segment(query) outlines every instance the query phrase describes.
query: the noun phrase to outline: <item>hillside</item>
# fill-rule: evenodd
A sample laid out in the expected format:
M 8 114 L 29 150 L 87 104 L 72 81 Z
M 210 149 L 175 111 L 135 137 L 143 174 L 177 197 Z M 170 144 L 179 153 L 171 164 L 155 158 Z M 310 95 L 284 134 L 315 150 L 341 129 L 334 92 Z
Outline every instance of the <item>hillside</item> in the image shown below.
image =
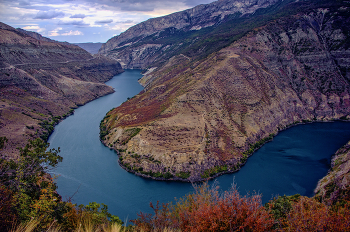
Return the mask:
M 92 57 L 89 53 L 75 45 L 60 43 L 37 36 L 40 40 L 36 39 L 21 30 L 20 31 L 0 22 L 0 129 L 0 137 L 7 137 L 8 141 L 1 153 L 1 157 L 12 157 L 19 153 L 16 147 L 23 147 L 29 138 L 42 137 L 45 141 L 53 129 L 53 125 L 72 112 L 72 109 L 87 102 L 112 92 L 112 88 L 103 83 L 122 71 L 119 62 L 102 57 Z
M 113 37 L 102 46 L 99 53 L 118 60 L 124 68 L 136 68 L 145 69 L 149 66 L 158 67 L 163 64 L 166 60 L 175 55 L 183 54 L 190 57 L 202 57 L 231 43 L 234 39 L 243 35 L 246 31 L 246 26 L 251 27 L 255 24 L 261 24 L 266 20 L 262 18 L 254 22 L 249 20 L 249 15 L 254 14 L 259 15 L 263 10 L 273 11 L 275 7 L 269 7 L 278 2 L 284 4 L 289 1 L 281 2 L 277 0 L 246 0 L 242 1 L 232 0 L 220 0 L 209 4 L 205 4 L 194 7 L 194 8 L 157 18 L 153 18 L 132 27 L 118 36 Z
M 228 46 L 201 58 L 180 54 L 172 57 L 163 65 L 148 73 L 141 81 L 146 87 L 145 91 L 108 113 L 101 123 L 101 138 L 104 144 L 120 152 L 120 164 L 129 171 L 151 178 L 196 181 L 213 177 L 221 173 L 236 171 L 245 163 L 249 155 L 281 130 L 298 123 L 342 119 L 350 119 L 350 75 L 349 4 L 345 1 L 300 1 L 271 7 L 276 10 L 250 17 L 248 21 L 254 21 L 262 17 L 273 18 L 261 26 L 253 28 Z

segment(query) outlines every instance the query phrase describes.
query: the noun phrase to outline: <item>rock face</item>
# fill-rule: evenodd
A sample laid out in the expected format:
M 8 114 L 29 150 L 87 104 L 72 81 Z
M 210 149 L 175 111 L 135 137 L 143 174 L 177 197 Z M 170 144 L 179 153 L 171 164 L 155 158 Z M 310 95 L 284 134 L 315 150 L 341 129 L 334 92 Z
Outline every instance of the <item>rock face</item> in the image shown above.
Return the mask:
M 198 61 L 181 54 L 173 57 L 162 67 L 147 74 L 141 82 L 147 85 L 145 91 L 117 108 L 109 112 L 101 124 L 101 139 L 106 145 L 119 151 L 121 164 L 128 170 L 148 177 L 196 181 L 212 177 L 221 173 L 237 171 L 246 161 L 250 154 L 280 130 L 295 124 L 310 121 L 319 121 L 339 119 L 350 119 L 350 45 L 349 41 L 350 9 L 348 2 L 318 6 L 312 5 L 291 5 L 298 13 L 281 17 L 255 29 L 237 41 L 204 59 Z
M 329 205 L 333 204 L 333 203 L 343 199 L 349 200 L 350 196 L 349 197 L 350 181 L 350 141 L 336 152 L 332 159 L 332 165 L 331 169 L 327 175 L 319 181 L 317 186 L 315 190 L 315 196 L 321 200 Z
M 171 14 L 163 17 L 153 18 L 132 27 L 118 36 L 111 38 L 106 44 L 102 45 L 99 53 L 115 59 L 120 62 L 123 68 L 139 68 L 144 69 L 152 63 L 165 59 L 164 55 L 170 53 L 174 54 L 186 49 L 195 42 L 199 30 L 211 27 L 210 31 L 231 18 L 236 18 L 256 12 L 258 9 L 265 8 L 279 1 L 277 0 L 220 0 L 209 4 L 201 5 L 184 11 Z
M 8 140 L 6 147 L 1 152 L 1 156 L 12 156 L 17 154 L 16 148 L 23 145 L 29 138 L 45 134 L 44 139 L 47 139 L 47 134 L 52 130 L 52 126 L 61 118 L 67 115 L 70 110 L 89 101 L 112 92 L 112 88 L 103 83 L 122 71 L 120 64 L 107 58 L 99 57 L 93 57 L 86 51 L 74 45 L 59 43 L 42 38 L 38 40 L 31 36 L 2 23 L 0 23 L 0 133 L 0 137 L 6 136 Z

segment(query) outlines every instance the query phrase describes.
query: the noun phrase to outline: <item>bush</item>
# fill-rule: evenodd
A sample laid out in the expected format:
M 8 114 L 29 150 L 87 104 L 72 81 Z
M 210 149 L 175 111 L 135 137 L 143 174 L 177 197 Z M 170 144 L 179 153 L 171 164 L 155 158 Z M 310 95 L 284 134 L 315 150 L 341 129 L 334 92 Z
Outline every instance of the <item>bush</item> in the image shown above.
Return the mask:
M 228 169 L 227 165 L 222 165 L 224 166 L 217 166 L 210 169 L 205 170 L 203 174 L 201 174 L 201 177 L 204 178 L 208 178 L 213 176 L 219 173 L 227 171 Z
M 261 199 L 260 195 L 248 196 L 241 196 L 234 186 L 230 191 L 219 194 L 216 186 L 212 187 L 205 183 L 201 186 L 195 186 L 195 193 L 188 195 L 178 201 L 175 205 L 171 204 L 163 204 L 161 207 L 158 202 L 156 206 L 151 205 L 155 215 L 140 213 L 138 219 L 131 221 L 137 225 L 138 231 L 162 231 L 165 229 L 172 229 L 184 231 L 267 231 L 271 230 L 274 223 L 272 216 L 268 212 L 261 204 Z
M 190 176 L 190 172 L 180 172 L 175 175 L 178 177 L 184 179 L 188 179 Z
M 7 137 L 0 137 L 0 149 L 3 149 L 5 147 L 5 143 L 9 141 L 8 140 Z

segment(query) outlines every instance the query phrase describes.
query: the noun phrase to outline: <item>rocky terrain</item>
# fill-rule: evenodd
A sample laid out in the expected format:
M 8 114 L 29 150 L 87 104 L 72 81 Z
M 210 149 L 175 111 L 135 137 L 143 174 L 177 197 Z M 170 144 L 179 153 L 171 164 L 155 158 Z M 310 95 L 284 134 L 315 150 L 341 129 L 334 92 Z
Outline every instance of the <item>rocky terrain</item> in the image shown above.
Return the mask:
M 103 83 L 122 71 L 119 62 L 102 57 L 93 57 L 86 51 L 77 46 L 64 43 L 59 43 L 37 35 L 32 37 L 32 33 L 24 33 L 21 29 L 20 31 L 0 22 L 0 137 L 6 137 L 8 141 L 1 153 L 2 157 L 12 157 L 18 154 L 17 147 L 22 147 L 29 138 L 42 137 L 45 141 L 57 122 L 69 114 L 78 106 L 104 95 L 113 92 L 112 88 Z
M 337 201 L 342 200 L 349 200 L 350 176 L 350 140 L 348 143 L 338 150 L 332 158 L 331 169 L 327 175 L 319 181 L 317 186 L 315 190 L 315 197 L 318 198 L 324 202 L 329 205 L 333 204 Z
M 277 19 L 271 20 L 264 25 L 254 28 L 227 47 L 213 53 L 202 59 L 198 59 L 182 54 L 175 55 L 159 68 L 150 70 L 141 81 L 146 87 L 145 91 L 108 113 L 101 123 L 101 140 L 108 146 L 120 152 L 120 164 L 126 169 L 139 175 L 160 179 L 170 179 L 188 181 L 196 181 L 213 177 L 222 173 L 237 171 L 254 151 L 271 138 L 279 131 L 298 123 L 341 119 L 350 120 L 350 55 L 349 44 L 350 4 L 342 0 L 335 3 L 306 1 L 287 4 Z M 289 14 L 287 9 L 293 9 Z
M 186 52 L 194 56 L 200 56 L 218 47 L 226 45 L 232 38 L 231 34 L 227 35 L 228 28 L 221 26 L 229 21 L 236 27 L 242 17 L 255 13 L 260 9 L 266 8 L 279 1 L 277 0 L 222 0 L 207 4 L 200 5 L 184 11 L 171 14 L 163 17 L 153 18 L 132 27 L 123 33 L 110 39 L 107 43 L 102 46 L 99 53 L 115 59 L 120 62 L 123 68 L 135 68 L 144 69 L 153 63 L 162 62 L 174 55 Z M 208 40 L 219 40 L 214 44 L 207 45 L 202 41 L 198 43 L 198 37 L 208 36 Z M 206 52 L 202 52 L 205 48 Z

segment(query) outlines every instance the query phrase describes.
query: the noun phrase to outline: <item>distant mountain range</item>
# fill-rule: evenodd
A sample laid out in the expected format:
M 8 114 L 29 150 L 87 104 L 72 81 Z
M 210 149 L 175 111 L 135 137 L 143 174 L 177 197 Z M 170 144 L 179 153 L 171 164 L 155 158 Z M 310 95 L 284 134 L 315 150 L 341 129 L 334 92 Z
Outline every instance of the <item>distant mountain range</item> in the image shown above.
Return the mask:
M 120 152 L 120 163 L 126 169 L 139 175 L 161 179 L 172 179 L 188 181 L 195 181 L 214 177 L 223 173 L 236 171 L 245 163 L 249 155 L 279 131 L 299 123 L 317 121 L 328 121 L 337 119 L 350 120 L 350 5 L 348 1 L 313 1 L 221 0 L 212 3 L 162 17 L 151 19 L 135 26 L 120 35 L 113 38 L 100 48 L 99 54 L 116 59 L 125 68 L 141 68 L 146 70 L 145 75 L 139 82 L 146 86 L 145 91 L 108 113 L 101 126 L 101 138 L 106 145 Z
M 70 113 L 76 107 L 106 94 L 113 92 L 112 88 L 103 83 L 115 75 L 123 71 L 118 62 L 104 57 L 94 57 L 86 51 L 75 45 L 59 42 L 43 37 L 37 33 L 13 28 L 0 22 L 0 123 L 0 137 L 7 137 L 8 142 L 1 152 L 1 157 L 15 157 L 18 152 L 17 147 L 23 147 L 29 138 L 42 137 L 45 141 L 53 129 L 53 125 Z
M 82 48 L 87 51 L 91 54 L 93 55 L 98 53 L 99 50 L 103 44 L 104 43 L 73 43 L 76 45 Z

